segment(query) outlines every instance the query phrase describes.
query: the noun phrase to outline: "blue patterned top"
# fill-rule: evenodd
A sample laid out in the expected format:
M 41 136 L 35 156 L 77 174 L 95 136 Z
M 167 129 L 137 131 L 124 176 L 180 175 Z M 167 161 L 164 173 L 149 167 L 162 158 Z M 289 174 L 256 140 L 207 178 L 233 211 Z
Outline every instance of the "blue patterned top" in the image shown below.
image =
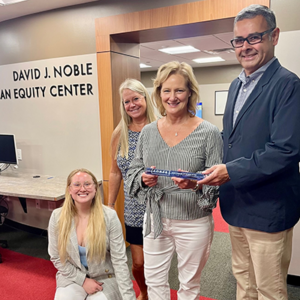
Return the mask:
M 143 223 L 144 215 L 146 207 L 146 204 L 141 204 L 135 199 L 129 196 L 124 186 L 125 203 L 124 208 L 124 214 L 125 224 L 132 227 L 142 227 Z M 125 183 L 125 181 L 127 172 L 130 164 L 134 157 L 136 147 L 140 133 L 141 132 L 136 132 L 128 130 L 129 145 L 128 154 L 128 159 L 125 157 L 121 157 L 119 152 L 117 158 L 117 164 L 122 174 Z

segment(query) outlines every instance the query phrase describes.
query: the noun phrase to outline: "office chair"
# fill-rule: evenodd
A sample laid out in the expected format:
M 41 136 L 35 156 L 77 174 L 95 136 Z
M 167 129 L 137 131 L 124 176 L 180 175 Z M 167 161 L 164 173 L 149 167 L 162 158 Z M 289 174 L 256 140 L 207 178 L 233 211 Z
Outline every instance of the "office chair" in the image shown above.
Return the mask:
M 5 219 L 8 213 L 8 206 L 6 202 L 3 198 L 4 197 L 0 196 L 0 226 L 3 225 Z M 7 240 L 0 240 L 0 246 L 4 248 L 7 248 L 8 246 Z M 0 252 L 0 263 L 2 263 L 2 259 L 1 254 Z

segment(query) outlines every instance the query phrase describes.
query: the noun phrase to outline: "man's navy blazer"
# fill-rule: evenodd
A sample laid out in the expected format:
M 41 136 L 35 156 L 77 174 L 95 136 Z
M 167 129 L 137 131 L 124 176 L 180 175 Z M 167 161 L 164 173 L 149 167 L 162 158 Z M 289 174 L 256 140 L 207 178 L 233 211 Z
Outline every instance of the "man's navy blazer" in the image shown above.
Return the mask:
M 266 70 L 247 100 L 239 113 L 234 126 L 233 125 L 233 109 L 242 83 L 238 78 L 233 81 L 230 87 L 223 120 L 224 162 L 231 180 L 220 187 L 220 206 L 223 217 L 230 225 L 267 232 L 279 232 L 293 227 L 300 218 L 300 185 L 299 166 L 300 156 L 299 152 L 300 146 L 300 80 L 296 75 L 281 66 L 277 59 Z

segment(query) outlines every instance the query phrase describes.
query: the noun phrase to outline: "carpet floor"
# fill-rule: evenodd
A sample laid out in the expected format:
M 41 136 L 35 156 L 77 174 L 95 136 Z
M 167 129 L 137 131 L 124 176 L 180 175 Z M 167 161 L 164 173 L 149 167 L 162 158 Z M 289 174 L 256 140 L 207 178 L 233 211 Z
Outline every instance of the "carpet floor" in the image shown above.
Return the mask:
M 51 262 L 48 260 L 37 258 L 22 254 L 6 249 L 1 249 L 1 252 L 3 263 L 1 264 L 0 289 L 2 295 L 1 299 L 8 300 L 41 300 L 39 299 L 48 300 L 54 300 L 55 286 L 56 286 L 55 279 L 56 270 Z M 171 300 L 177 300 L 177 291 L 171 289 Z M 133 280 L 133 284 L 137 297 L 139 293 L 139 289 L 137 283 Z M 213 299 L 204 297 L 200 297 L 200 300 L 215 300 Z
M 48 241 L 45 232 L 41 232 L 29 233 L 16 227 L 7 220 L 0 228 L 0 239 L 4 239 L 8 240 L 9 250 L 0 248 L 0 252 L 3 256 L 4 261 L 0 266 L 0 300 L 53 300 L 55 289 L 55 270 L 52 264 L 49 260 L 49 256 L 47 252 Z M 202 273 L 201 280 L 201 296 L 200 300 L 234 300 L 235 296 L 236 282 L 231 270 L 231 248 L 227 225 L 220 214 L 218 206 L 213 213 L 215 224 L 215 231 L 209 259 Z M 179 287 L 177 267 L 177 258 L 174 254 L 169 274 L 169 282 L 171 290 L 172 300 L 177 299 L 176 291 Z M 288 300 L 300 300 L 300 286 L 288 285 Z M 129 271 L 132 264 L 131 258 L 130 246 L 127 251 Z M 134 279 L 132 273 L 130 278 Z M 42 279 L 43 283 L 38 279 Z

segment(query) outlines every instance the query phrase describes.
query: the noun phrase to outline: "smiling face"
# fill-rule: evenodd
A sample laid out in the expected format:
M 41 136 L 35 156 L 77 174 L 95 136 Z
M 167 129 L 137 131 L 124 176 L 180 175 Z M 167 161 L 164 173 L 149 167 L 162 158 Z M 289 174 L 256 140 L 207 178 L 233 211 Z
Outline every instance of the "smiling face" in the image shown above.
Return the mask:
M 91 205 L 96 193 L 96 188 L 92 178 L 89 174 L 82 172 L 78 172 L 72 177 L 70 186 L 69 187 L 69 192 L 73 200 L 74 200 L 75 206 L 87 204 Z
M 262 37 L 262 42 L 252 45 L 245 41 L 242 48 L 235 48 L 236 57 L 244 69 L 247 76 L 248 76 L 257 70 L 264 65 L 270 60 L 274 57 L 274 46 L 278 44 L 279 30 L 277 27 L 272 34 L 271 40 L 268 33 Z M 236 23 L 234 29 L 234 34 L 235 38 L 239 37 L 246 38 L 250 35 L 256 33 L 261 33 L 269 29 L 266 21 L 264 17 L 260 15 L 254 18 L 250 19 L 244 19 Z
M 124 89 L 122 93 L 122 97 L 124 106 L 126 112 L 132 119 L 136 119 L 143 118 L 146 116 L 146 102 L 145 97 L 138 93 L 129 89 Z
M 164 81 L 162 85 L 160 94 L 163 105 L 167 114 L 178 114 L 187 113 L 188 111 L 187 109 L 189 98 L 191 94 L 186 83 L 186 79 L 182 75 L 178 74 L 172 74 Z

